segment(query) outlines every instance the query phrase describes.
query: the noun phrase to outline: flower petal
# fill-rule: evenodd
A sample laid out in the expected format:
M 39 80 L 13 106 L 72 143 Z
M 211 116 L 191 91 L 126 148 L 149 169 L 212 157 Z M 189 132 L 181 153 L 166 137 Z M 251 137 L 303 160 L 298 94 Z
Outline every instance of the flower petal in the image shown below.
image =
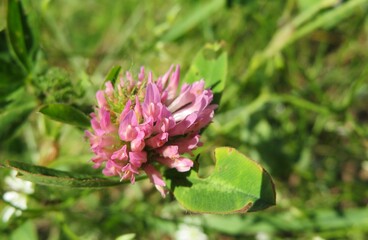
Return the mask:
M 164 145 L 168 140 L 169 134 L 166 132 L 162 132 L 164 133 L 160 133 L 155 136 L 150 138 L 147 140 L 146 141 L 147 145 L 152 148 L 158 148 Z
M 135 167 L 135 169 L 137 169 L 141 167 L 141 165 L 147 161 L 147 156 L 146 152 L 142 152 L 144 151 L 140 152 L 129 152 L 129 161 L 131 165 Z
M 190 170 L 193 166 L 193 161 L 187 158 L 181 157 L 177 157 L 179 158 L 157 158 L 157 161 L 164 165 L 165 165 L 170 168 L 176 168 L 177 171 L 182 172 L 186 172 Z
M 161 193 L 162 197 L 165 198 L 166 194 L 167 191 L 164 188 L 166 185 L 159 171 L 156 170 L 152 165 L 148 164 L 144 165 L 143 169 L 146 173 L 150 180 L 155 186 L 157 190 Z
M 125 161 L 128 160 L 127 149 L 127 145 L 124 145 L 122 148 L 116 151 L 112 154 L 111 159 L 117 160 L 121 160 Z
M 135 114 L 133 110 L 130 110 L 123 120 L 120 122 L 119 129 L 119 136 L 121 140 L 126 141 L 126 142 L 131 141 L 136 138 L 137 134 L 137 130 L 135 126 L 137 125 L 137 120 Z

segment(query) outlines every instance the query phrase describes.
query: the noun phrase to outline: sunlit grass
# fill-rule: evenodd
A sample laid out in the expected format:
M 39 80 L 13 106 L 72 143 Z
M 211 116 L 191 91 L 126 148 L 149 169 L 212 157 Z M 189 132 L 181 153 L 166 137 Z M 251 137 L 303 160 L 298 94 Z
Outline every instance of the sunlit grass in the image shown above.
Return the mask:
M 163 73 L 172 64 L 181 64 L 183 73 L 188 71 L 192 60 L 205 44 L 217 42 L 228 52 L 228 76 L 220 107 L 212 124 L 206 130 L 203 138 L 205 151 L 202 157 L 203 164 L 210 172 L 213 164 L 209 154 L 215 146 L 232 146 L 263 164 L 275 180 L 278 197 L 277 206 L 260 213 L 228 216 L 189 215 L 171 198 L 163 200 L 145 181 L 132 186 L 112 188 L 107 190 L 74 192 L 38 188 L 40 196 L 48 199 L 44 206 L 37 205 L 38 199 L 30 202 L 36 210 L 46 206 L 44 213 L 30 211 L 6 228 L 6 234 L 12 233 L 19 226 L 29 231 L 30 226 L 21 224 L 29 219 L 35 223 L 42 239 L 112 239 L 126 233 L 136 233 L 139 239 L 171 239 L 180 224 L 184 222 L 202 227 L 210 239 L 244 239 L 265 234 L 272 239 L 310 239 L 317 236 L 328 239 L 365 239 L 368 235 L 367 208 L 368 154 L 368 73 L 367 69 L 368 59 L 368 6 L 366 1 L 359 0 L 341 1 L 287 1 L 151 1 L 25 1 L 26 11 L 35 22 L 44 61 L 40 68 L 58 67 L 65 70 L 74 86 L 83 86 L 88 89 L 83 97 L 76 99 L 74 103 L 85 106 L 94 104 L 94 92 L 100 86 L 109 69 L 116 64 L 122 65 L 124 70 L 138 72 L 142 64 L 159 73 Z M 36 163 L 51 151 L 59 151 L 51 164 L 57 168 L 93 171 L 88 167 L 89 150 L 80 130 L 46 120 L 39 114 L 33 113 L 22 128 L 23 136 L 19 133 L 0 146 L 1 158 L 20 158 Z

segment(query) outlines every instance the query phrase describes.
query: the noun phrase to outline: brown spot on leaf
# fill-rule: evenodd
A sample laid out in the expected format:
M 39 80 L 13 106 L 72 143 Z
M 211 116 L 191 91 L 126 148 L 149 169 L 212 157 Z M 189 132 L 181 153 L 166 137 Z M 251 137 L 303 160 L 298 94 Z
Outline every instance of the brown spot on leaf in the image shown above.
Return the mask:
M 248 212 L 248 210 L 254 205 L 252 204 L 254 203 L 250 202 L 247 204 L 242 208 L 238 210 L 234 211 L 234 213 L 244 213 Z

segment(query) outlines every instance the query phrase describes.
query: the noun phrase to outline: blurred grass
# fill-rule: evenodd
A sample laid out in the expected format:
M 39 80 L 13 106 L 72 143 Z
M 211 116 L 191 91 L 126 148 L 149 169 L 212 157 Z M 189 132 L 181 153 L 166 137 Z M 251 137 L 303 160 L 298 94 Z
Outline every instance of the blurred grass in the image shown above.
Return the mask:
M 368 224 L 364 216 L 368 202 L 368 69 L 368 2 L 364 0 L 337 1 L 333 0 L 315 1 L 299 0 L 277 1 L 255 0 L 175 1 L 101 1 L 44 0 L 40 1 L 24 1 L 27 11 L 38 24 L 43 55 L 47 64 L 67 70 L 71 80 L 87 88 L 86 96 L 81 101 L 86 104 L 94 104 L 94 92 L 101 84 L 109 69 L 116 64 L 122 65 L 123 69 L 137 72 L 142 64 L 158 74 L 165 72 L 171 64 L 181 64 L 184 76 L 197 52 L 207 43 L 220 42 L 228 52 L 229 64 L 227 83 L 214 123 L 207 129 L 203 138 L 205 152 L 210 152 L 215 146 L 228 145 L 235 147 L 263 164 L 275 179 L 278 192 L 278 206 L 260 213 L 232 216 L 198 216 L 184 214 L 175 201 L 163 200 L 145 182 L 126 188 L 120 187 L 103 191 L 72 193 L 38 187 L 38 193 L 50 202 L 43 205 L 34 201 L 36 209 L 55 204 L 55 211 L 36 214 L 32 211 L 24 213 L 25 218 L 9 227 L 9 232 L 28 218 L 33 218 L 42 239 L 112 239 L 124 233 L 137 233 L 138 239 L 170 239 L 178 224 L 188 217 L 197 225 L 202 226 L 211 239 L 259 239 L 264 236 L 274 239 L 364 239 L 368 238 Z M 88 144 L 82 141 L 82 133 L 74 129 L 50 122 L 35 114 L 24 128 L 25 136 L 18 136 L 9 143 L 7 154 L 38 162 L 45 162 L 61 169 L 70 168 L 82 171 L 80 165 L 88 162 Z M 203 154 L 202 165 L 211 168 L 212 161 Z M 64 202 L 66 206 L 57 206 L 56 202 Z M 50 161 L 50 154 L 58 156 Z M 24 228 L 31 228 L 26 221 Z M 15 141 L 20 146 L 12 146 Z

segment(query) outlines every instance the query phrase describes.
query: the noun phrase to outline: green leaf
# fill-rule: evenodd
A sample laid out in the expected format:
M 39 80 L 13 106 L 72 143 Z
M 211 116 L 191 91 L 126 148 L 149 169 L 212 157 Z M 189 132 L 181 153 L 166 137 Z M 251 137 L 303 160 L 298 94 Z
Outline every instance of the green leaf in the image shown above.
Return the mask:
M 315 208 L 309 208 L 302 212 L 284 211 L 270 213 L 255 214 L 249 215 L 245 218 L 238 215 L 203 215 L 202 217 L 203 227 L 212 231 L 221 232 L 230 235 L 241 235 L 245 234 L 250 235 L 256 234 L 263 231 L 266 232 L 292 232 L 296 234 L 316 231 L 317 227 L 319 232 L 324 232 L 341 231 L 341 229 L 368 229 L 368 210 L 365 206 L 360 208 L 337 209 Z
M 0 31 L 0 89 L 0 108 L 6 105 L 8 96 L 21 87 L 23 83 L 25 77 L 25 73 L 19 69 L 17 62 L 13 58 L 8 46 L 7 39 L 6 31 Z M 2 14 L 4 15 L 4 25 L 5 21 L 6 14 Z M 0 13 L 1 11 L 1 2 L 0 4 Z
M 37 235 L 37 231 L 35 226 L 33 222 L 30 220 L 27 221 L 21 225 L 16 229 L 12 231 L 10 236 L 9 237 L 10 240 L 16 240 L 23 239 L 32 240 L 36 240 L 38 239 Z
M 211 45 L 208 45 L 201 49 L 194 59 L 190 68 L 183 81 L 187 83 L 192 83 L 201 79 L 204 79 L 206 83 L 206 87 L 210 87 L 215 95 L 221 95 L 224 88 L 227 74 L 227 68 L 228 62 L 227 57 L 227 53 L 222 51 L 220 44 L 215 44 Z M 219 102 L 219 98 L 217 102 Z
M 108 82 L 109 81 L 114 85 L 116 80 L 118 77 L 121 70 L 121 66 L 115 66 L 111 68 L 109 72 L 104 81 L 104 83 Z
M 198 4 L 197 6 L 185 15 L 173 25 L 170 29 L 162 38 L 163 41 L 171 41 L 176 39 L 180 37 L 186 33 L 194 27 L 202 23 L 222 8 L 223 8 L 225 4 L 225 0 L 214 0 Z
M 355 14 L 357 9 L 361 9 L 367 6 L 367 0 L 359 0 L 347 1 L 338 5 L 338 7 L 334 7 L 337 1 L 331 0 L 327 0 L 319 2 L 321 9 L 329 7 L 332 7 L 331 10 L 322 12 L 322 13 L 312 18 L 311 21 L 300 27 L 291 38 L 290 43 L 312 32 L 319 28 L 323 28 L 325 29 L 331 28 L 339 24 L 345 19 L 350 17 Z M 319 5 L 315 5 L 314 7 Z
M 115 239 L 116 240 L 132 240 L 136 239 L 136 234 L 134 233 L 127 233 L 129 234 L 125 234 L 120 236 Z
M 22 86 L 23 82 L 24 76 L 15 62 L 11 60 L 7 61 L 9 59 L 0 59 L 0 103 L 5 102 L 9 95 L 10 95 Z M 2 40 L 1 35 L 0 37 L 0 43 Z
M 269 174 L 258 164 L 234 149 L 226 147 L 222 147 L 215 150 L 215 156 L 217 161 L 214 172 L 208 177 L 204 179 L 198 177 L 193 170 L 187 178 L 173 178 L 169 181 L 169 185 L 179 203 L 185 208 L 192 212 L 221 214 L 242 213 L 249 211 L 256 211 L 264 209 L 274 205 L 276 196 L 273 182 Z
M 130 183 L 130 181 L 121 181 L 113 179 L 102 178 L 89 175 L 78 174 L 39 166 L 17 161 L 5 161 L 4 166 L 12 169 L 17 171 L 18 173 L 17 177 L 19 177 L 25 180 L 33 182 L 37 184 L 47 185 L 54 186 L 62 187 L 85 188 L 98 188 L 118 185 Z M 146 178 L 146 176 L 142 176 L 135 179 L 137 180 Z
M 50 104 L 43 106 L 39 111 L 54 120 L 73 125 L 81 127 L 89 127 L 90 125 L 90 120 L 88 116 L 86 115 L 81 111 L 76 108 L 66 104 L 56 103 L 52 104 Z
M 5 12 L 6 14 L 5 7 L 5 1 L 0 1 L 0 32 L 4 30 L 6 26 L 6 16 Z
M 27 95 L 24 90 L 25 89 L 21 89 L 11 94 L 9 98 L 6 98 L 8 105 L 1 111 L 0 116 L 0 142 L 9 138 L 13 135 L 16 131 L 27 119 L 30 113 L 35 109 L 36 105 L 35 99 L 31 96 Z
M 26 17 L 24 13 L 21 5 L 21 1 L 14 0 L 7 1 L 7 24 L 6 28 L 7 40 L 8 45 L 14 58 L 18 64 L 25 72 L 29 72 L 31 68 L 31 60 L 29 57 L 30 52 L 33 45 L 33 37 L 29 26 L 28 25 Z

